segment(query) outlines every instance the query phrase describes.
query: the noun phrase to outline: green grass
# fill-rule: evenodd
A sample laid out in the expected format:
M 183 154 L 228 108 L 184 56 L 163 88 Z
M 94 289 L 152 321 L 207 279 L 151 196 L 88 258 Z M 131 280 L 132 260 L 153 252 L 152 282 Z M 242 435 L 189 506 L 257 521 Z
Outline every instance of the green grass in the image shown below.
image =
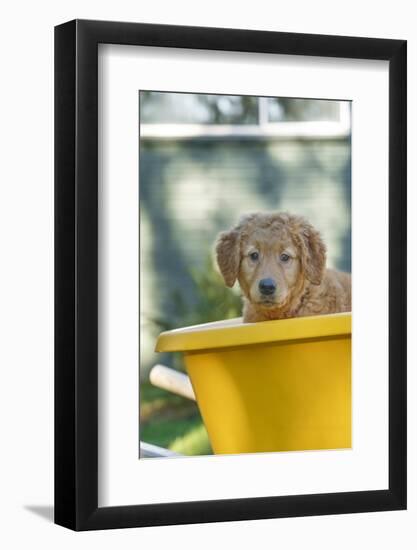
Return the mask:
M 141 441 L 168 448 L 185 455 L 197 455 L 212 454 L 208 436 L 196 403 L 154 387 L 148 382 L 142 382 L 140 392 Z M 167 309 L 170 313 L 163 316 L 150 317 L 146 320 L 153 326 L 156 338 L 160 331 L 239 316 L 241 312 L 241 300 L 239 295 L 227 288 L 222 278 L 214 268 L 212 258 L 208 255 L 202 267 L 190 269 L 189 273 L 193 288 L 191 293 L 180 288 L 172 289 Z M 184 372 L 185 368 L 182 353 L 173 353 L 171 361 L 171 367 Z M 188 299 L 190 294 L 194 296 L 193 300 Z
M 141 405 L 147 403 L 151 402 L 158 398 L 161 398 L 167 401 L 173 402 L 182 401 L 184 399 L 180 397 L 165 390 L 158 388 L 147 382 L 141 382 L 140 387 L 140 391 Z
M 207 432 L 204 425 L 200 421 L 195 428 L 188 430 L 186 434 L 181 437 L 177 437 L 170 445 L 170 449 L 184 455 L 202 455 L 213 454 Z
M 141 383 L 140 394 L 140 408 L 141 422 L 140 437 L 143 441 L 174 450 L 180 454 L 191 455 L 197 455 L 212 454 L 207 433 L 197 406 L 194 402 L 155 387 L 148 383 Z

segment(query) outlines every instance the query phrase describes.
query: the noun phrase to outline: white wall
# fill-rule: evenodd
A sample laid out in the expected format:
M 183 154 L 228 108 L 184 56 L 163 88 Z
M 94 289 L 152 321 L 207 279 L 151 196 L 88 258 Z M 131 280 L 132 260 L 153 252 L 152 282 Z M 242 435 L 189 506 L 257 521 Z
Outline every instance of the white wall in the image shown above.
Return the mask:
M 335 549 L 360 548 L 370 545 L 374 548 L 414 548 L 416 541 L 417 502 L 416 495 L 416 314 L 416 212 L 410 213 L 409 230 L 410 273 L 409 306 L 410 335 L 409 356 L 409 511 L 400 512 L 276 520 L 224 524 L 154 528 L 75 534 L 54 525 L 43 516 L 51 516 L 53 457 L 53 378 L 53 256 L 53 26 L 75 17 L 82 18 L 244 28 L 409 39 L 409 152 L 416 151 L 417 39 L 413 2 L 398 0 L 387 8 L 379 1 L 340 3 L 329 0 L 278 2 L 263 0 L 248 3 L 213 0 L 202 2 L 174 1 L 131 2 L 126 0 L 16 1 L 4 5 L 1 14 L 1 78 L 0 125 L 2 140 L 0 171 L 1 276 L 0 293 L 1 330 L 0 437 L 0 540 L 5 548 L 41 547 L 50 548 L 89 548 L 93 545 L 102 548 L 170 547 L 177 548 L 277 547 Z M 416 205 L 416 156 L 409 154 L 409 205 Z

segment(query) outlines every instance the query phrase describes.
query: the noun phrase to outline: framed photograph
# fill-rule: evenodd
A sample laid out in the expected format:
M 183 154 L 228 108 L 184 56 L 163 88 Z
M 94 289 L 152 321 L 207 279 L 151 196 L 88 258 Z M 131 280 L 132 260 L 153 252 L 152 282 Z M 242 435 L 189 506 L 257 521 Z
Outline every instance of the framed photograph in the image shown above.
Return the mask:
M 76 530 L 85 530 L 406 509 L 406 41 L 395 40 L 77 20 L 55 27 L 55 523 Z

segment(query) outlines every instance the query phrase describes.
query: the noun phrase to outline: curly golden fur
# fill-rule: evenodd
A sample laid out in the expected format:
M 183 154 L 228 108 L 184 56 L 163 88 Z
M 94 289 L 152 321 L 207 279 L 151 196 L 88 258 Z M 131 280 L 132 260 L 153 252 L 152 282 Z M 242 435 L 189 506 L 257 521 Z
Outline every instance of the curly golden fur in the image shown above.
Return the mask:
M 252 322 L 351 311 L 351 279 L 349 274 L 340 272 L 326 268 L 326 247 L 319 232 L 302 217 L 283 213 L 256 213 L 244 216 L 234 228 L 219 235 L 216 245 L 217 262 L 221 273 L 227 286 L 232 287 L 238 279 L 244 299 L 243 316 L 245 322 Z

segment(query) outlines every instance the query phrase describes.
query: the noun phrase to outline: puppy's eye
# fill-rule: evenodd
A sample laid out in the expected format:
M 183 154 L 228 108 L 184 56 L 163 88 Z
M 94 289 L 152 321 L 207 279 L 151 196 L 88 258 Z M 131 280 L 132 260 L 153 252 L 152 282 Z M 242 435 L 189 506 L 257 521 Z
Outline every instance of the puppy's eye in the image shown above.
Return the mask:
M 280 255 L 280 260 L 283 262 L 288 262 L 290 260 L 290 256 L 287 254 L 284 253 Z
M 257 261 L 259 258 L 259 253 L 257 252 L 253 252 L 249 254 L 249 258 L 250 257 L 252 261 Z

